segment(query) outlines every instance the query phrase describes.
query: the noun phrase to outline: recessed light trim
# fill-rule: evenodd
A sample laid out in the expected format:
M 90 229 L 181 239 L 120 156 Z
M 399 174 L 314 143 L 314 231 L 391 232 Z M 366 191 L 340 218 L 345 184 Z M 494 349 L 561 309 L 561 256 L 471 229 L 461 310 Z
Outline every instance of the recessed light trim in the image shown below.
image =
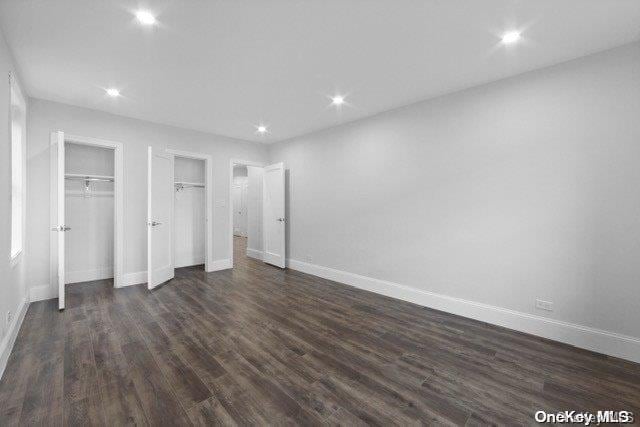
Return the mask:
M 114 88 L 107 88 L 106 91 L 107 95 L 111 97 L 118 97 L 120 96 L 120 92 L 118 89 Z
M 337 96 L 332 97 L 332 104 L 336 106 L 338 106 L 343 105 L 345 101 L 343 96 L 339 95 L 335 95 Z
M 520 40 L 522 34 L 518 31 L 510 31 L 505 33 L 504 33 L 502 37 L 502 43 L 507 44 L 512 44 Z
M 136 12 L 136 18 L 140 24 L 145 25 L 154 25 L 156 22 L 156 18 L 148 11 L 142 10 L 140 10 Z
M 267 130 L 266 126 L 262 125 L 261 125 L 257 127 L 257 132 L 260 133 L 266 133 L 267 131 Z

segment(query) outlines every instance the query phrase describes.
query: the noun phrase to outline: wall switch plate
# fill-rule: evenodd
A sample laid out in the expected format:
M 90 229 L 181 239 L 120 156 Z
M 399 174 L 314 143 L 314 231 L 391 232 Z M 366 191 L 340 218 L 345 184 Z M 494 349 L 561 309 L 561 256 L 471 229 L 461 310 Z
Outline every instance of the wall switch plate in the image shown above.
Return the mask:
M 536 298 L 535 305 L 537 309 L 539 309 L 547 311 L 553 311 L 553 302 L 537 299 Z

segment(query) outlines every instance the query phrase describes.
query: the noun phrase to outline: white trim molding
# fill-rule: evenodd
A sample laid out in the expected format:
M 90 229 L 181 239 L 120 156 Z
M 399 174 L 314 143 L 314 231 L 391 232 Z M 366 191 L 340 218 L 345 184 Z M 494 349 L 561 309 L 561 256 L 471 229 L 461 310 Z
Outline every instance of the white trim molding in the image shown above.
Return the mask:
M 147 270 L 129 273 L 125 273 L 122 278 L 121 287 L 123 287 L 147 283 Z
M 29 305 L 29 299 L 28 296 L 21 301 L 15 316 L 10 324 L 6 334 L 0 343 L 0 378 L 2 378 L 4 371 L 6 367 L 12 350 Z
M 52 289 L 48 283 L 44 285 L 34 286 L 29 289 L 29 301 L 34 302 L 57 298 L 57 294 L 56 290 Z
M 211 263 L 210 267 L 211 268 L 205 271 L 209 272 L 212 272 L 229 269 L 233 268 L 232 260 L 230 259 L 218 259 L 220 260 L 215 260 Z
M 295 260 L 289 258 L 288 263 L 289 268 L 365 290 L 446 312 L 504 327 L 561 342 L 592 351 L 640 363 L 640 338 L 625 335 L 572 323 L 556 320 L 503 308 L 426 291 L 395 283 Z
M 246 253 L 247 256 L 258 260 L 263 260 L 263 252 L 259 250 L 250 248 L 247 248 Z
M 65 272 L 65 283 L 68 284 L 90 281 L 108 279 L 114 277 L 113 272 L 113 267 L 105 267 L 97 269 L 76 271 L 69 271 Z

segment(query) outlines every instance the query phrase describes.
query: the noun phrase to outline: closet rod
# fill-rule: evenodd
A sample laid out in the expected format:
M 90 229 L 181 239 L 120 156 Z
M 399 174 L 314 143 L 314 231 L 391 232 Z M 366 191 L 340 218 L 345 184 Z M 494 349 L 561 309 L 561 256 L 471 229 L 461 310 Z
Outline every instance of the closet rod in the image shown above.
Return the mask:
M 206 185 L 200 183 L 180 182 L 175 182 L 174 185 L 176 189 L 176 191 L 179 191 L 185 188 L 191 187 L 200 188 L 204 188 L 205 186 Z
M 78 180 L 87 182 L 90 181 L 112 182 L 114 181 L 114 177 L 107 176 L 91 175 L 66 174 L 64 179 L 73 180 Z

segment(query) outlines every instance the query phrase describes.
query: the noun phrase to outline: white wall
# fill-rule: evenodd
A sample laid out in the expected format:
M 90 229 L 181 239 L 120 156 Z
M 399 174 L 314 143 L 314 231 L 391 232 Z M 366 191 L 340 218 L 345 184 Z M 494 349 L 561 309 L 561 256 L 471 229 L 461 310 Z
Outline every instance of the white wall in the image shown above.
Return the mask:
M 12 56 L 0 31 L 0 377 L 4 369 L 9 355 L 23 314 L 27 308 L 26 267 L 29 248 L 25 239 L 22 255 L 16 258 L 16 262 L 11 263 L 11 150 L 10 108 L 11 102 L 10 87 L 7 75 L 11 73 L 19 81 Z M 8 322 L 7 315 L 8 311 L 12 313 L 12 320 Z M 28 131 L 23 139 L 28 147 L 27 139 Z M 26 98 L 23 85 L 23 94 Z M 27 189 L 25 181 L 25 194 Z
M 114 254 L 114 184 L 110 182 L 89 182 L 89 191 L 85 191 L 85 181 L 65 180 L 65 225 L 72 229 L 65 234 L 65 278 L 67 283 L 113 278 Z M 114 176 L 114 150 L 98 147 L 65 143 L 65 173 L 110 176 Z
M 147 145 L 208 154 L 213 156 L 213 257 L 216 267 L 226 267 L 231 256 L 228 237 L 229 217 L 228 197 L 229 179 L 229 163 L 231 158 L 244 158 L 262 162 L 266 154 L 265 147 L 257 143 L 249 143 L 219 136 L 132 119 L 92 110 L 31 98 L 29 124 L 30 142 L 28 152 L 28 177 L 31 184 L 28 200 L 28 242 L 31 246 L 28 282 L 43 297 L 55 295 L 55 288 L 49 284 L 49 134 L 52 130 L 59 129 L 71 134 L 122 142 L 124 147 L 124 280 L 145 279 L 143 273 L 146 269 L 146 203 L 147 181 Z M 125 98 L 114 102 L 135 102 Z
M 176 268 L 201 264 L 205 264 L 205 189 L 198 187 L 186 187 L 178 191 L 174 191 L 174 260 Z M 174 162 L 174 181 L 205 183 L 205 160 L 175 157 Z
M 321 270 L 328 274 L 353 273 L 405 286 L 396 290 L 432 298 L 442 295 L 640 338 L 640 165 L 640 44 L 634 44 L 415 105 L 270 146 L 270 162 L 284 161 L 289 172 L 288 245 L 290 259 L 337 270 Z M 536 297 L 555 303 L 553 313 L 534 309 Z M 628 341 L 637 350 L 640 341 Z M 313 266 L 291 263 L 311 270 Z

